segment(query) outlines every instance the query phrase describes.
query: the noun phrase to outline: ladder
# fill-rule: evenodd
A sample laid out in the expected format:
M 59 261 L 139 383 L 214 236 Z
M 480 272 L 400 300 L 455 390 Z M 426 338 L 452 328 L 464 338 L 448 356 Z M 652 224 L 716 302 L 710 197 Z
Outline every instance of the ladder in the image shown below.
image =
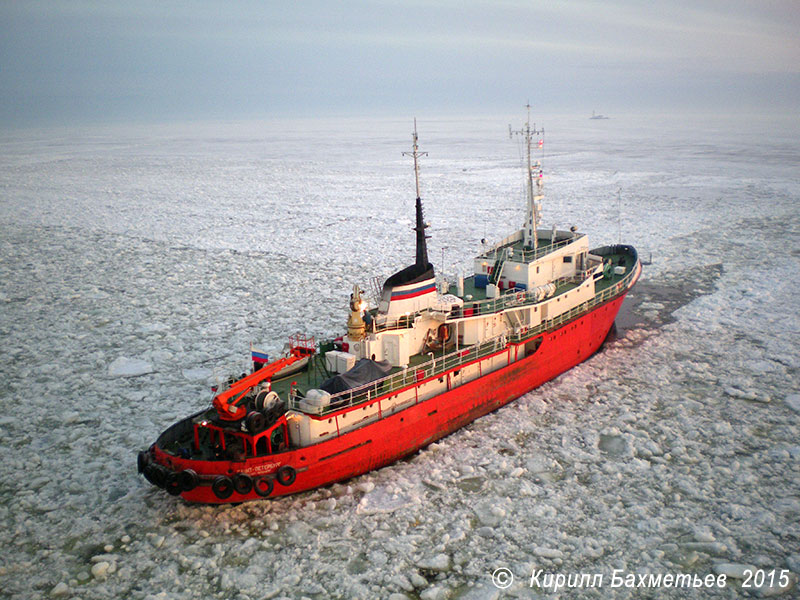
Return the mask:
M 325 363 L 325 359 L 323 354 L 319 353 L 311 357 L 313 371 L 320 377 L 320 383 L 333 375 L 329 372 Z
M 376 308 L 379 304 L 381 299 L 383 286 L 383 281 L 386 279 L 384 278 L 376 276 L 369 279 L 369 286 L 368 293 L 370 297 L 373 302 Z
M 489 282 L 496 285 L 500 279 L 502 274 L 502 270 L 505 262 L 505 258 L 498 258 L 495 263 L 491 274 L 489 278 Z

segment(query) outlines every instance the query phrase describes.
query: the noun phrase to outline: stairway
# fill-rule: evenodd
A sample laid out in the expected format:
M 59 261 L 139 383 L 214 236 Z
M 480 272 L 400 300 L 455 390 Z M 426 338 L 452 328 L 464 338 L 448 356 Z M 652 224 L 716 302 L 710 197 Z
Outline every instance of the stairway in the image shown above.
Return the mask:
M 498 258 L 495 263 L 491 274 L 489 278 L 489 283 L 496 285 L 501 278 L 503 267 L 506 260 L 502 258 Z

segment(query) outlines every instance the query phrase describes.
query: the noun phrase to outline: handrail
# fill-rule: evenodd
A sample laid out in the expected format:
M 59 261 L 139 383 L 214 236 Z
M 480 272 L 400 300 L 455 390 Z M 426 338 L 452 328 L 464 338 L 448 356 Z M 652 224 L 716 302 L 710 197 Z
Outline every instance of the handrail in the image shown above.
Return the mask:
M 387 317 L 383 322 L 379 322 L 376 317 L 375 322 L 374 331 L 377 332 L 408 328 L 412 327 L 415 317 L 425 311 L 417 311 L 406 315 L 404 314 L 394 318 L 390 319 Z
M 576 240 L 579 236 L 575 236 L 560 240 L 553 244 L 552 243 L 534 250 L 521 249 L 522 257 L 522 262 L 529 262 L 535 260 Z M 507 244 L 500 243 L 499 245 L 478 256 L 479 259 L 497 259 L 497 254 L 503 249 L 513 246 L 516 241 L 513 241 Z M 515 250 L 515 255 L 519 251 Z
M 508 308 L 540 302 L 533 290 L 525 290 L 516 292 L 510 291 L 495 298 L 466 302 L 460 307 L 454 310 L 460 310 L 462 315 L 464 311 L 472 310 L 475 315 L 482 315 L 499 312 Z M 400 316 L 391 320 L 387 319 L 384 323 L 375 322 L 374 332 L 380 332 L 413 327 L 414 319 L 419 315 L 432 310 L 425 309 Z M 586 270 L 574 276 L 562 277 L 551 282 L 557 286 L 564 283 L 583 283 L 588 277 L 591 270 Z
M 474 361 L 505 349 L 510 341 L 518 343 L 559 325 L 620 294 L 625 290 L 637 271 L 638 259 L 633 268 L 616 283 L 595 294 L 593 298 L 538 325 L 509 334 L 503 334 L 479 344 L 467 347 L 433 359 L 361 386 L 332 395 L 329 405 L 321 409 L 318 415 L 326 415 L 396 391 L 423 380 L 438 376 L 460 365 Z M 288 409 L 299 410 L 300 399 L 290 395 Z
M 525 304 L 530 303 L 529 291 L 525 291 L 526 299 L 520 302 L 501 300 L 499 304 L 497 298 L 469 302 L 464 304 L 464 308 L 473 308 L 479 314 L 498 312 L 512 305 Z M 408 328 L 412 326 L 415 317 L 429 310 L 424 309 L 391 319 L 387 319 L 382 323 L 375 321 L 374 331 L 378 332 Z M 523 262 L 535 259 L 575 241 L 578 237 L 571 237 L 542 248 L 535 250 L 522 250 Z M 564 277 L 552 282 L 557 285 L 566 281 L 585 281 L 592 267 L 572 277 Z M 498 251 L 508 246 L 498 246 L 478 256 L 478 258 L 493 259 L 498 262 Z M 494 266 L 502 268 L 502 264 Z M 499 298 L 504 299 L 505 295 Z

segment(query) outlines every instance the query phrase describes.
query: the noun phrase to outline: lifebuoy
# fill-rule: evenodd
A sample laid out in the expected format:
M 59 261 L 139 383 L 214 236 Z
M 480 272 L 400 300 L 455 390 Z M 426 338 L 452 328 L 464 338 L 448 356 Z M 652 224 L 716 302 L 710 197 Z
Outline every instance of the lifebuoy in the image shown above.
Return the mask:
M 252 478 L 248 475 L 244 473 L 236 473 L 232 478 L 232 483 L 234 488 L 237 493 L 244 495 L 249 494 L 253 487 L 253 482 Z
M 182 490 L 187 492 L 192 490 L 196 488 L 199 483 L 199 478 L 197 474 L 194 470 L 190 469 L 186 469 L 179 474 L 180 481 Z
M 516 299 L 518 303 L 523 303 L 525 300 L 525 293 L 523 292 L 518 292 L 516 296 Z
M 233 493 L 234 489 L 232 481 L 228 476 L 220 475 L 215 478 L 212 484 L 212 491 L 218 498 L 223 500 L 229 498 Z
M 284 486 L 289 486 L 295 481 L 296 477 L 296 472 L 294 468 L 289 465 L 283 465 L 277 470 L 276 478 L 279 483 Z
M 257 495 L 261 497 L 268 497 L 272 493 L 274 485 L 272 479 L 265 476 L 261 476 L 253 481 L 253 488 Z

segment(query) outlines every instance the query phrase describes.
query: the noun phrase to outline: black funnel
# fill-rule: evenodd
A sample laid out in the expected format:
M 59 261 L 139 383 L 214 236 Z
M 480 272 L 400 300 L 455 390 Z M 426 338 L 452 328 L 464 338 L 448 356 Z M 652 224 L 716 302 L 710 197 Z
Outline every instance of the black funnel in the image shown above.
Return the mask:
M 388 288 L 390 295 L 390 291 L 393 286 L 404 285 L 426 280 L 434 277 L 434 271 L 433 266 L 428 259 L 425 230 L 427 226 L 424 222 L 422 204 L 420 198 L 416 198 L 416 225 L 414 229 L 416 232 L 416 262 L 391 276 L 384 282 L 384 294 Z

